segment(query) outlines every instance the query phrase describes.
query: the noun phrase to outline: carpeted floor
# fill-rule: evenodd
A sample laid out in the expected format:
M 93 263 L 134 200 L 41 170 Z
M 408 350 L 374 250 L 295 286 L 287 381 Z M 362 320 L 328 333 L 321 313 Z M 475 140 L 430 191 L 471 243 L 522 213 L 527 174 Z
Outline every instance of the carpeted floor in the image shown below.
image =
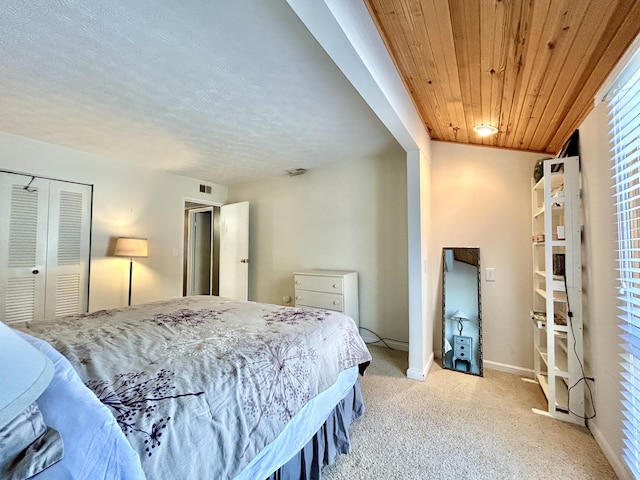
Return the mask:
M 485 377 L 479 377 L 443 369 L 435 363 L 424 383 L 406 379 L 407 353 L 371 345 L 373 361 L 361 383 L 367 412 L 351 426 L 352 454 L 340 456 L 334 465 L 323 468 L 323 480 L 392 479 L 491 479 L 546 479 L 615 479 L 616 475 L 587 429 L 532 413 L 531 407 L 546 409 L 545 399 L 538 386 L 521 380 L 518 376 L 485 369 Z

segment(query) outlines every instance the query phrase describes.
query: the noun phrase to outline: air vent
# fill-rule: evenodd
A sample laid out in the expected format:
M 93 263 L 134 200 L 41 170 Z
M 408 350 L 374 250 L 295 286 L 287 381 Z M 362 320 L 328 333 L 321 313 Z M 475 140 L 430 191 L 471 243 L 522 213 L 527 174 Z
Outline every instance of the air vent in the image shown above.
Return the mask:
M 286 172 L 290 177 L 302 175 L 306 173 L 307 171 L 307 169 L 303 168 L 296 168 L 292 169 L 286 170 Z
M 210 186 L 201 184 L 199 188 L 199 191 L 202 193 L 211 194 L 212 192 L 212 187 Z

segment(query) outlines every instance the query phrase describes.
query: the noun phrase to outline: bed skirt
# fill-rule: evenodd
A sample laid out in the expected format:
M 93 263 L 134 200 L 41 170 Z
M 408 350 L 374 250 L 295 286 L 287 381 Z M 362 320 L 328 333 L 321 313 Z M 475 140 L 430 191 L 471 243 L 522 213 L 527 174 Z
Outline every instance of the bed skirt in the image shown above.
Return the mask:
M 338 454 L 350 454 L 350 439 L 348 430 L 353 421 L 363 414 L 365 409 L 359 382 L 357 380 L 353 387 L 348 393 L 338 404 L 322 426 L 305 446 L 285 464 L 272 474 L 267 480 L 321 480 L 321 470 L 324 465 L 329 465 L 333 463 Z

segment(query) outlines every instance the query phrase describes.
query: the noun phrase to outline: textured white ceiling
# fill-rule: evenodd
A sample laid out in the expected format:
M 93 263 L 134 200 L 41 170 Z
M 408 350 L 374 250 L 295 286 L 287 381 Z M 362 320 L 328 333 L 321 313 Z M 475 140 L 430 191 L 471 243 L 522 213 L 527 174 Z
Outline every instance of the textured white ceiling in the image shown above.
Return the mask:
M 18 135 L 226 185 L 282 174 L 286 169 L 298 167 L 313 168 L 325 163 L 360 158 L 400 147 L 283 0 L 137 0 L 4 0 L 0 9 L 0 130 Z

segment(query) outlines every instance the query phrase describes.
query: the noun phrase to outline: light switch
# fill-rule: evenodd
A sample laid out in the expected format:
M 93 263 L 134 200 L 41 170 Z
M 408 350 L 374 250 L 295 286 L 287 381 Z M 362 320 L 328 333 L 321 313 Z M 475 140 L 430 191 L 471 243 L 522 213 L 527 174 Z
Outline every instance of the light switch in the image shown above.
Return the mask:
M 486 268 L 485 271 L 485 280 L 487 281 L 491 281 L 491 282 L 495 281 L 495 268 Z

